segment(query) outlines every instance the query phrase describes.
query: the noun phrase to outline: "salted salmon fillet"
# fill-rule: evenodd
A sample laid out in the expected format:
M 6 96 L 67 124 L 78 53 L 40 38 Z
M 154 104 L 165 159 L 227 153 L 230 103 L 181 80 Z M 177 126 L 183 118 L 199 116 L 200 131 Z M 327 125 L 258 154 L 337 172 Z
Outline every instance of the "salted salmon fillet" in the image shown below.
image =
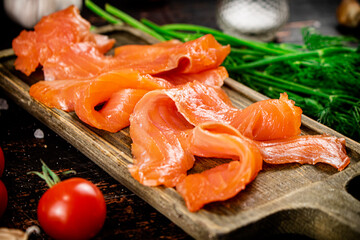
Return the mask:
M 122 46 L 115 49 L 115 58 L 126 66 L 144 73 L 156 74 L 162 72 L 166 72 L 171 70 L 180 73 L 197 73 L 209 69 L 215 68 L 219 66 L 230 52 L 230 45 L 223 46 L 217 42 L 213 35 L 207 34 L 197 39 L 183 43 L 180 43 L 175 40 L 170 40 L 171 42 L 167 44 L 165 43 L 143 46 L 134 45 Z
M 289 100 L 286 93 L 282 94 L 279 99 L 269 99 L 255 103 L 244 109 L 238 109 L 234 107 L 225 92 L 219 88 L 209 87 L 199 83 L 193 82 L 179 88 L 179 91 L 168 91 L 168 95 L 175 101 L 179 109 L 188 121 L 195 125 L 208 121 L 213 121 L 220 122 L 234 126 L 237 129 L 245 136 L 254 140 L 269 140 L 280 139 L 300 135 L 300 130 L 302 109 L 294 105 L 293 101 Z
M 71 7 L 42 19 L 35 27 L 34 31 L 23 31 L 13 42 L 14 51 L 17 56 L 15 67 L 28 75 L 42 64 L 45 78 L 52 81 L 41 81 L 31 86 L 30 95 L 50 107 L 54 107 L 67 111 L 74 111 L 81 120 L 91 126 L 111 132 L 116 132 L 130 124 L 130 134 L 133 141 L 131 149 L 135 159 L 128 169 L 134 178 L 144 185 L 174 187 L 182 195 L 189 210 L 197 211 L 210 202 L 226 200 L 234 196 L 244 189 L 257 175 L 262 168 L 263 161 L 273 164 L 297 162 L 303 164 L 327 163 L 342 171 L 350 162 L 345 150 L 345 140 L 323 135 L 313 136 L 300 136 L 301 116 L 302 112 L 284 92 L 279 99 L 265 100 L 251 105 L 243 110 L 235 108 L 224 91 L 220 88 L 228 74 L 225 68 L 220 66 L 230 51 L 230 46 L 221 46 L 212 35 L 206 35 L 195 40 L 184 43 L 174 40 L 151 45 L 129 45 L 116 48 L 114 57 L 103 54 L 113 47 L 114 41 L 105 36 L 89 33 L 89 22 L 81 18 L 78 9 Z M 188 170 L 192 168 L 196 160 L 195 156 L 218 158 L 231 158 L 230 162 L 199 173 L 187 175 Z
M 65 49 L 48 59 L 44 65 L 45 80 L 70 79 L 81 79 L 92 78 L 102 73 L 113 70 L 129 68 L 145 74 L 159 74 L 167 72 L 189 74 L 194 74 L 219 67 L 230 51 L 230 45 L 223 46 L 218 43 L 212 35 L 206 35 L 195 40 L 184 43 L 174 40 L 151 45 L 127 45 L 119 47 L 115 49 L 115 56 L 106 56 L 100 53 L 95 47 L 88 43 L 78 44 L 70 48 Z M 83 51 L 83 55 L 78 53 Z
M 51 108 L 57 108 L 66 111 L 70 112 L 75 110 L 75 105 L 77 101 L 77 97 L 78 93 L 88 86 L 93 79 L 89 80 L 81 80 L 83 81 L 75 80 L 69 80 L 47 81 L 40 81 L 34 84 L 30 87 L 29 94 L 34 98 L 40 102 Z
M 132 150 L 134 161 L 129 167 L 130 174 L 142 184 L 149 186 L 163 185 L 169 187 L 175 187 L 185 199 L 186 204 L 190 211 L 197 211 L 205 204 L 230 198 L 240 192 L 249 182 L 253 180 L 261 168 L 263 160 L 273 164 L 297 162 L 311 164 L 318 162 L 328 163 L 341 170 L 350 162 L 346 154 L 343 140 L 335 138 L 331 139 L 323 136 L 299 136 L 297 131 L 293 131 L 294 136 L 285 138 L 277 134 L 277 140 L 257 141 L 249 137 L 256 138 L 254 134 L 247 137 L 242 134 L 242 128 L 235 128 L 232 123 L 253 124 L 247 117 L 244 122 L 236 118 L 247 116 L 238 114 L 240 110 L 233 107 L 227 96 L 220 88 L 206 85 L 195 81 L 176 88 L 156 90 L 146 93 L 137 104 L 130 118 L 130 135 L 133 141 Z M 247 107 L 255 111 L 253 105 L 261 109 L 260 115 L 262 120 L 266 123 L 279 119 L 276 114 L 272 116 L 273 106 L 280 109 L 284 105 L 292 110 L 287 112 L 289 119 L 272 126 L 282 128 L 281 124 L 298 127 L 296 114 L 301 114 L 284 94 L 279 99 L 262 101 Z M 191 175 L 187 175 L 187 171 L 194 165 L 194 156 L 222 158 L 229 158 L 234 160 L 229 163 L 217 166 L 204 172 Z M 261 126 L 257 123 L 255 133 L 267 132 L 268 125 Z M 259 113 L 250 115 L 257 119 Z M 320 157 L 311 151 L 319 152 Z
M 243 136 L 233 127 L 219 123 L 209 122 L 197 125 L 192 132 L 190 151 L 195 155 L 205 157 L 231 157 L 236 160 L 229 163 L 222 164 L 203 172 L 189 175 L 176 185 L 176 189 L 183 197 L 189 210 L 193 212 L 198 210 L 208 203 L 218 201 L 222 201 L 230 198 L 234 196 L 244 189 L 246 185 L 254 179 L 262 168 L 262 157 L 258 148 L 253 142 Z
M 80 43 L 75 43 L 53 54 L 43 64 L 44 79 L 48 81 L 57 80 L 74 79 L 85 79 L 94 78 L 100 74 L 98 73 L 105 73 L 104 69 L 110 64 L 111 60 L 111 56 L 106 56 L 96 49 L 96 48 L 92 43 L 86 42 L 78 42 Z
M 221 88 L 207 85 L 194 81 L 176 88 L 151 91 L 145 95 L 137 104 L 130 118 L 130 135 L 133 141 L 132 150 L 134 158 L 134 164 L 130 167 L 130 171 L 133 177 L 143 184 L 160 185 L 173 186 L 182 178 L 186 175 L 186 171 L 192 166 L 193 158 L 188 157 L 189 151 L 186 147 L 189 140 L 184 141 L 184 135 L 188 136 L 188 130 L 194 127 L 207 122 L 215 122 L 227 125 L 231 125 L 238 116 L 239 109 L 233 107 L 229 98 Z M 273 116 L 269 113 L 263 112 L 264 118 L 268 117 L 267 121 L 272 121 Z M 174 178 L 174 174 L 167 174 L 167 171 L 173 171 L 174 167 L 178 176 Z M 298 121 L 291 116 L 288 121 Z M 159 171 L 154 170 L 156 166 L 161 166 Z M 264 102 L 261 104 L 271 104 L 272 102 Z M 171 124 L 165 121 L 172 119 Z M 180 166 L 175 166 L 174 161 Z M 173 145 L 177 147 L 172 148 Z M 185 163 L 183 167 L 183 160 Z
M 319 162 L 328 164 L 336 168 L 340 171 L 344 169 L 350 162 L 350 158 L 346 155 L 345 139 L 327 135 L 303 135 L 301 136 L 297 136 L 285 139 L 259 142 L 255 142 L 260 150 L 264 161 L 270 164 L 298 163 L 303 164 L 315 164 Z
M 85 80 L 71 80 L 41 81 L 31 86 L 29 92 L 31 96 L 49 107 L 53 107 L 67 111 L 75 111 L 78 117 L 86 123 L 94 127 L 112 132 L 115 132 L 129 125 L 129 116 L 136 104 L 143 95 L 150 90 L 174 87 L 169 82 L 161 78 L 157 78 L 147 74 L 140 74 L 139 72 L 128 69 L 121 70 L 105 73 L 96 78 Z M 96 110 L 96 106 L 103 104 L 100 110 Z
M 194 157 L 188 150 L 187 132 L 194 127 L 177 111 L 175 103 L 166 95 L 162 94 L 162 91 L 156 90 L 148 93 L 138 102 L 130 119 L 130 135 L 133 142 L 132 144 L 133 164 L 129 165 L 129 170 L 132 176 L 141 183 L 148 186 L 154 186 L 163 185 L 169 187 L 173 187 L 186 176 L 187 172 L 193 165 L 195 160 Z
M 134 178 L 143 184 L 151 186 L 164 185 L 168 187 L 173 187 L 185 177 L 187 172 L 193 165 L 194 161 L 194 157 L 189 150 L 189 146 L 188 131 L 193 129 L 194 123 L 188 119 L 188 114 L 183 114 L 186 110 L 191 111 L 196 108 L 198 117 L 211 111 L 220 110 L 218 103 L 223 101 L 223 105 L 230 104 L 230 101 L 222 90 L 218 87 L 208 86 L 195 81 L 176 88 L 152 91 L 148 93 L 138 102 L 130 119 L 130 135 L 133 141 L 132 148 L 132 153 L 134 157 L 134 162 L 129 168 L 130 172 Z M 181 100 L 193 102 L 193 109 L 186 109 L 181 106 Z M 213 98 L 219 98 L 218 102 L 210 101 Z M 204 101 L 209 100 L 206 105 L 200 101 Z M 191 96 L 187 93 L 191 91 Z
M 256 140 L 269 140 L 286 138 L 296 136 L 300 134 L 302 108 L 295 106 L 295 102 L 289 99 L 287 93 L 281 94 L 279 99 L 270 99 L 257 102 L 239 112 L 239 114 L 232 124 L 236 128 L 246 137 Z
M 149 91 L 144 89 L 134 89 L 128 88 L 124 89 L 120 89 L 116 91 L 102 90 L 103 98 L 98 95 L 94 100 L 91 86 L 90 86 L 79 95 L 79 100 L 75 107 L 75 111 L 78 117 L 84 122 L 96 128 L 105 130 L 111 132 L 116 132 L 130 125 L 129 118 L 137 102 Z M 100 110 L 96 110 L 95 106 L 99 105 L 105 98 L 105 102 Z M 110 98 L 106 97 L 110 95 Z
M 178 73 L 175 71 L 171 71 L 163 73 L 152 75 L 166 80 L 175 86 L 178 86 L 186 84 L 189 82 L 197 81 L 205 85 L 220 87 L 224 84 L 224 80 L 229 77 L 228 73 L 225 67 L 221 66 L 219 67 L 210 69 L 202 71 L 198 73 Z
M 13 40 L 12 45 L 14 51 L 17 56 L 15 63 L 15 68 L 21 71 L 27 75 L 30 75 L 39 65 L 43 65 L 48 58 L 75 43 L 82 42 L 90 42 L 98 52 L 104 53 L 111 49 L 115 42 L 115 39 L 110 39 L 106 36 L 90 33 L 90 23 L 81 17 L 78 10 L 74 5 L 67 8 L 44 17 L 36 24 L 33 31 L 29 31 L 23 30 L 18 37 Z
M 123 91 L 123 89 L 139 89 L 148 91 L 156 89 L 167 88 L 172 87 L 169 83 L 163 79 L 155 78 L 148 74 L 143 75 L 136 71 L 124 69 L 103 74 L 79 93 L 77 103 L 75 106 L 75 111 L 79 118 L 86 123 L 94 127 L 112 132 L 116 132 L 129 125 L 129 116 L 137 103 L 145 93 L 144 91 Z M 118 93 L 120 91 L 127 96 L 121 97 L 117 96 L 117 100 L 113 99 L 114 93 Z M 108 102 L 100 111 L 96 111 L 95 107 L 104 102 Z M 117 108 L 110 110 L 110 107 L 115 107 Z M 110 106 L 109 102 L 113 102 Z M 125 112 L 126 116 L 122 116 Z

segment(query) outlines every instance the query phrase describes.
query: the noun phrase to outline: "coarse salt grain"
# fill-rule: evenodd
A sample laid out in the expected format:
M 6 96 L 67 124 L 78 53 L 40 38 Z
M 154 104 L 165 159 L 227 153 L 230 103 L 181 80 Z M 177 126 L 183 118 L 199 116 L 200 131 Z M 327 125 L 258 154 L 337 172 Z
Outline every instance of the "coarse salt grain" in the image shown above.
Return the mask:
M 8 110 L 9 106 L 6 99 L 0 98 L 0 110 Z
M 42 130 L 40 129 L 36 129 L 34 133 L 35 138 L 41 139 L 44 138 L 44 134 Z

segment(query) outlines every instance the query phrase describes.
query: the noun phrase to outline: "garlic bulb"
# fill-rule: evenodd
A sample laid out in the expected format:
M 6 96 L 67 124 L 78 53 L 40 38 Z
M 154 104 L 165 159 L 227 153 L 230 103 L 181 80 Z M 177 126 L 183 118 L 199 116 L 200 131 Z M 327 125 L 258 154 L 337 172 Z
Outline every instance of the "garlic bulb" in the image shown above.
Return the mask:
M 342 25 L 353 28 L 358 26 L 359 24 L 360 26 L 360 5 L 358 1 L 356 0 L 342 0 L 337 9 L 337 16 L 338 22 Z
M 75 5 L 77 8 L 81 9 L 82 5 L 82 0 L 56 0 L 57 6 L 57 10 L 61 10 L 66 8 L 71 5 Z
M 21 25 L 26 28 L 32 28 L 42 17 L 50 14 L 54 12 L 65 8 L 71 5 L 76 5 L 80 10 L 82 6 L 82 0 L 4 0 L 4 8 L 6 12 L 13 20 Z

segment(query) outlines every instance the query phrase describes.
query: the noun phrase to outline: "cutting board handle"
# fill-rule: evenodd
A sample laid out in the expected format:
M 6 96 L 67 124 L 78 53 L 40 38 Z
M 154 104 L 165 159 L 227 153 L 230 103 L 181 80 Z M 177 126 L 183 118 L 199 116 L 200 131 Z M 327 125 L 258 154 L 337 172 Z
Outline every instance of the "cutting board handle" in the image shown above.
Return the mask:
M 276 226 L 284 232 L 303 235 L 316 239 L 360 239 L 360 202 L 359 198 L 360 194 L 360 163 L 356 163 L 351 169 L 347 169 L 332 176 L 326 181 L 314 183 L 311 187 L 298 191 L 285 199 L 292 207 L 288 208 L 280 212 L 280 226 Z

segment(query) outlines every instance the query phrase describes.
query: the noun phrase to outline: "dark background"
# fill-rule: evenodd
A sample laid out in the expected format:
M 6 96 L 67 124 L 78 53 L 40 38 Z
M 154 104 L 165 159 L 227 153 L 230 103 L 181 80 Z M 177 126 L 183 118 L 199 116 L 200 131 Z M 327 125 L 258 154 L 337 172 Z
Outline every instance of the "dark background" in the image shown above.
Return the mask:
M 103 192 L 106 200 L 108 210 L 105 225 L 96 238 L 103 239 L 191 239 L 188 235 L 162 215 L 123 186 L 51 130 L 18 106 L 0 89 L 0 98 L 5 99 L 10 107 L 6 110 L 0 110 L 0 145 L 4 151 L 6 162 L 6 168 L 2 180 L 7 187 L 9 195 L 8 207 L 4 215 L 0 220 L 0 227 L 6 227 L 24 230 L 33 225 L 38 225 L 36 214 L 37 202 L 46 189 L 45 183 L 39 177 L 26 175 L 27 171 L 40 170 L 41 166 L 39 159 L 43 159 L 55 172 L 76 169 L 78 177 L 82 177 L 95 183 Z M 217 4 L 216 0 L 208 1 L 191 0 L 175 1 L 166 0 L 158 1 L 144 1 L 132 0 L 112 1 L 108 2 L 136 18 L 146 18 L 158 24 L 173 23 L 192 23 L 217 28 L 215 17 Z M 342 34 L 359 35 L 359 30 L 350 30 L 338 27 L 335 15 L 336 8 L 340 1 L 290 0 L 290 18 L 287 24 L 278 32 L 276 41 L 283 42 L 301 42 L 300 27 L 317 25 L 323 34 L 335 35 Z M 23 28 L 9 19 L 3 10 L 1 0 L 1 23 L 2 29 L 0 49 L 10 48 L 12 39 L 18 35 Z M 107 24 L 104 20 L 97 17 L 83 6 L 82 15 L 96 26 Z M 46 136 L 41 139 L 34 138 L 35 129 L 41 129 Z M 304 239 L 306 236 L 286 235 L 277 238 L 290 239 Z M 35 235 L 31 239 L 47 239 L 46 233 Z M 93 1 L 102 6 L 106 1 Z

